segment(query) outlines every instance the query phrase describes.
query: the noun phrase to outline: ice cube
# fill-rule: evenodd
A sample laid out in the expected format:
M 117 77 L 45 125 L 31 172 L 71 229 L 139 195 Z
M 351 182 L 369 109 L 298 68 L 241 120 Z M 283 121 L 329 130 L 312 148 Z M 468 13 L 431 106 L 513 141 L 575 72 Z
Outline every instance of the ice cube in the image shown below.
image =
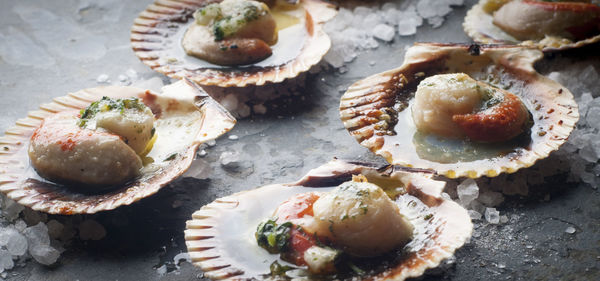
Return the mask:
M 229 111 L 233 112 L 237 109 L 238 105 L 238 98 L 233 94 L 227 94 L 223 99 L 219 101 L 221 105 L 227 109 Z
M 28 227 L 23 232 L 23 236 L 24 234 L 27 239 L 30 252 L 32 248 L 43 245 L 50 245 L 50 239 L 48 233 L 48 229 L 46 225 L 42 222 L 41 222 L 36 225 Z
M 382 9 L 383 13 L 383 18 L 385 22 L 389 24 L 394 25 L 400 20 L 400 13 L 395 7 L 391 7 L 393 8 Z M 389 3 L 390 2 L 387 3 L 383 5 L 385 5 Z
M 134 69 L 130 68 L 125 72 L 125 76 L 126 75 L 132 80 L 136 80 L 138 78 L 138 74 L 137 73 Z
M 225 151 L 220 155 L 219 160 L 219 161 L 224 168 L 235 166 L 241 161 L 239 152 L 233 151 Z
M 0 272 L 5 270 L 8 269 L 12 269 L 14 266 L 14 262 L 13 262 L 11 253 L 6 250 L 2 249 L 0 249 Z
M 590 145 L 586 145 L 588 146 L 583 147 L 578 153 L 580 157 L 588 162 L 592 163 L 596 163 L 599 159 L 599 155 L 597 153 L 596 155 L 596 150 Z M 590 142 L 591 144 L 591 139 Z
M 263 105 L 265 104 L 255 104 L 257 105 L 253 105 L 252 109 L 254 113 L 259 114 L 265 114 L 267 112 L 267 108 Z
M 552 72 L 548 74 L 548 78 L 549 78 L 559 83 L 564 84 L 564 81 L 562 76 L 560 72 Z
M 458 196 L 460 200 L 461 205 L 466 206 L 467 206 L 474 200 L 479 196 L 479 189 L 476 182 L 472 179 L 466 179 L 457 186 L 457 190 Z
M 485 213 L 484 215 L 487 222 L 491 224 L 499 224 L 500 220 L 500 218 L 499 211 L 498 211 L 494 208 L 486 208 Z
M 377 25 L 382 23 L 382 17 L 376 13 L 372 13 L 368 15 L 362 20 L 360 27 L 361 29 L 369 31 L 373 29 L 373 27 L 377 26 Z
M 468 213 L 471 219 L 474 220 L 480 220 L 482 217 L 481 213 L 478 212 L 473 210 L 468 210 Z
M 358 6 L 354 9 L 353 13 L 354 17 L 361 19 L 363 19 L 367 17 L 368 15 L 373 14 L 373 10 L 367 7 L 363 6 Z
M 21 234 L 17 231 L 13 229 L 14 230 L 7 233 L 8 237 L 6 245 L 7 250 L 13 255 L 18 256 L 25 254 L 28 248 L 28 243 L 26 237 Z
M 334 46 L 328 52 L 324 57 L 324 60 L 328 63 L 334 68 L 338 68 L 344 65 L 344 58 L 341 49 Z M 254 110 L 257 114 L 256 110 Z
M 27 228 L 27 224 L 21 219 L 17 219 L 14 225 L 15 229 L 19 231 L 19 232 L 23 232 L 23 230 Z
M 427 22 L 434 28 L 438 28 L 442 25 L 444 21 L 444 17 L 440 16 L 434 16 L 436 17 L 427 18 Z
M 485 206 L 476 200 L 475 200 L 471 202 L 471 204 L 467 207 L 470 209 L 475 211 L 479 213 L 484 213 L 486 208 Z
M 56 239 L 60 238 L 65 227 L 64 226 L 64 225 L 56 220 L 51 220 L 47 223 L 48 233 L 50 238 L 52 239 Z
M 586 116 L 587 111 L 588 107 L 594 99 L 590 92 L 585 92 L 577 99 L 577 103 L 579 107 L 579 111 L 581 116 Z
M 586 115 L 586 121 L 589 126 L 596 129 L 600 130 L 600 107 L 598 107 L 594 106 L 589 108 Z
M 384 3 L 381 7 L 381 10 L 384 11 L 392 9 L 394 9 L 398 8 L 397 4 L 393 2 L 388 2 Z
M 418 12 L 422 17 L 427 18 L 432 18 L 438 16 L 443 16 L 451 12 L 452 10 L 448 4 L 438 0 L 419 0 L 416 7 Z
M 31 248 L 30 246 L 29 252 L 32 257 L 38 262 L 45 265 L 49 265 L 53 264 L 57 261 L 60 256 L 60 252 L 52 247 L 48 245 L 38 245 L 38 246 Z
M 79 225 L 79 235 L 81 240 L 100 240 L 106 236 L 106 231 L 105 229 L 101 224 L 96 221 L 91 219 L 88 219 L 84 221 Z
M 106 74 L 101 74 L 97 77 L 96 82 L 99 83 L 110 83 L 109 76 Z
M 29 225 L 34 225 L 39 223 L 40 222 L 46 222 L 47 220 L 47 214 L 35 211 L 29 208 L 24 208 L 22 214 L 23 212 L 23 218 L 25 222 Z
M 237 108 L 236 113 L 240 116 L 238 117 L 244 118 L 248 117 L 250 115 L 251 111 L 250 107 L 246 104 L 244 103 L 240 103 Z
M 148 89 L 159 93 L 164 85 L 163 80 L 159 77 L 152 77 L 152 78 L 145 80 L 139 80 L 132 84 L 132 86 L 144 89 Z
M 494 207 L 499 205 L 500 204 L 504 201 L 504 197 L 501 193 L 493 191 L 487 190 L 485 192 L 481 192 L 476 200 L 489 207 Z
M 207 179 L 211 176 L 213 171 L 209 163 L 204 159 L 195 159 L 197 160 L 193 161 L 190 167 L 183 176 L 190 177 L 191 177 L 199 179 Z
M 397 27 L 399 35 L 404 36 L 415 35 L 418 26 L 422 25 L 423 19 L 418 14 L 415 7 L 411 5 L 405 10 L 401 12 L 398 17 Z
M 3 200 L 2 201 L 2 214 L 6 219 L 10 221 L 14 221 L 19 215 L 24 208 L 25 207 L 8 198 L 4 196 L 2 196 Z
M 375 38 L 382 40 L 387 42 L 392 41 L 395 35 L 395 31 L 394 27 L 384 24 L 379 24 L 373 28 L 373 34 Z

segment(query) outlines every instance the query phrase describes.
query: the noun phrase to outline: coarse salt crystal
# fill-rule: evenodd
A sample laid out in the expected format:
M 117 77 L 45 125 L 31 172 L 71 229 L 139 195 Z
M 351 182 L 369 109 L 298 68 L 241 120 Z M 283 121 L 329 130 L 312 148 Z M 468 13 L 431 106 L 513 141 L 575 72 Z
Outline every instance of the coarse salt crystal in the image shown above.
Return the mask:
M 382 40 L 387 42 L 392 41 L 395 35 L 395 31 L 394 27 L 384 24 L 379 24 L 373 28 L 373 34 L 375 38 Z
M 484 215 L 487 222 L 491 224 L 499 224 L 500 222 L 500 218 L 499 211 L 498 211 L 494 208 L 486 208 L 485 213 Z

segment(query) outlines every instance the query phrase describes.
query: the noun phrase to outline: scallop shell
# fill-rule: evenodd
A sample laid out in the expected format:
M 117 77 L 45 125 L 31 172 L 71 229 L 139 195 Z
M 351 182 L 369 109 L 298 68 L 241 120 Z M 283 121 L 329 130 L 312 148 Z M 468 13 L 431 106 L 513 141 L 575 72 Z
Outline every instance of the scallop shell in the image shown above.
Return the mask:
M 399 196 L 396 201 L 401 211 L 411 222 L 415 228 L 414 239 L 404 247 L 396 262 L 385 268 L 360 277 L 365 279 L 384 280 L 401 280 L 422 275 L 426 269 L 436 267 L 444 259 L 452 256 L 455 250 L 463 245 L 470 236 L 473 228 L 467 211 L 451 200 L 443 199 L 440 195 L 446 183 L 431 179 L 431 174 L 416 173 L 391 166 L 379 168 L 371 164 L 334 160 L 311 171 L 303 178 L 295 183 L 270 185 L 220 198 L 196 211 L 188 222 L 185 232 L 186 245 L 193 264 L 200 267 L 204 272 L 204 276 L 216 280 L 228 279 L 233 280 L 265 279 L 265 274 L 269 274 L 269 265 L 278 259 L 278 255 L 271 255 L 257 245 L 253 234 L 260 221 L 269 217 L 279 204 L 295 194 L 313 191 L 327 191 L 340 184 L 351 179 L 352 175 L 363 174 L 372 182 L 395 187 L 405 186 L 407 193 Z
M 522 168 L 531 166 L 538 160 L 546 157 L 566 141 L 579 117 L 577 105 L 571 93 L 561 85 L 537 73 L 532 64 L 543 57 L 542 52 L 536 49 L 517 46 L 495 46 L 417 43 L 407 51 L 403 66 L 364 79 L 353 84 L 341 98 L 340 109 L 341 119 L 351 135 L 361 144 L 392 164 L 433 170 L 442 175 L 452 178 L 464 176 L 474 178 L 482 176 L 494 177 L 504 172 L 512 173 Z M 525 133 L 521 137 L 503 144 L 484 145 L 465 141 L 454 141 L 423 136 L 416 131 L 410 112 L 410 104 L 414 99 L 414 91 L 421 80 L 433 74 L 463 72 L 474 78 L 507 90 L 519 96 L 531 114 L 534 124 L 529 134 Z
M 184 52 L 180 42 L 188 26 L 193 23 L 193 12 L 206 3 L 216 1 L 202 0 L 189 1 L 179 0 L 157 0 L 135 19 L 131 32 L 131 39 L 133 50 L 143 63 L 155 70 L 173 78 L 180 79 L 186 77 L 202 85 L 213 85 L 223 87 L 243 87 L 249 84 L 260 85 L 267 83 L 277 83 L 289 78 L 296 77 L 299 73 L 307 71 L 312 66 L 318 63 L 330 48 L 331 42 L 329 38 L 322 28 L 323 23 L 334 17 L 337 12 L 334 5 L 318 0 L 301 0 L 300 5 L 306 12 L 298 11 L 303 18 L 297 28 L 288 34 L 279 32 L 279 43 L 273 46 L 273 56 L 250 66 L 238 67 L 225 67 L 209 64 L 199 59 L 188 55 Z M 298 38 L 293 32 L 299 32 L 303 38 Z
M 516 44 L 526 46 L 535 47 L 541 49 L 545 52 L 566 50 L 569 49 L 582 47 L 586 45 L 595 43 L 600 41 L 600 34 L 586 39 L 573 42 L 559 42 L 557 46 L 546 44 L 543 42 L 531 40 L 523 41 L 517 39 L 512 36 L 493 24 L 493 15 L 485 12 L 483 7 L 487 0 L 480 0 L 478 4 L 474 5 L 467 13 L 464 20 L 463 27 L 468 36 L 472 38 L 475 42 L 483 44 Z
M 235 119 L 224 109 L 195 84 L 187 79 L 165 87 L 160 95 L 149 91 L 133 87 L 111 86 L 86 89 L 57 98 L 50 103 L 42 105 L 39 110 L 29 112 L 27 118 L 21 119 L 0 138 L 0 190 L 12 199 L 35 210 L 53 214 L 69 215 L 74 214 L 89 214 L 112 209 L 135 202 L 154 193 L 187 170 L 194 158 L 197 148 L 201 143 L 214 139 L 228 131 L 235 125 Z M 147 157 L 153 157 L 154 163 L 145 165 L 139 178 L 122 186 L 105 193 L 97 194 L 82 194 L 75 188 L 53 183 L 41 178 L 30 165 L 27 151 L 31 136 L 36 128 L 40 126 L 44 118 L 59 112 L 83 108 L 98 100 L 103 96 L 116 98 L 139 97 L 151 107 L 157 118 L 156 123 L 167 124 L 181 120 L 178 116 L 186 116 L 189 126 L 155 125 L 159 137 Z M 180 137 L 175 141 L 164 136 L 172 135 Z

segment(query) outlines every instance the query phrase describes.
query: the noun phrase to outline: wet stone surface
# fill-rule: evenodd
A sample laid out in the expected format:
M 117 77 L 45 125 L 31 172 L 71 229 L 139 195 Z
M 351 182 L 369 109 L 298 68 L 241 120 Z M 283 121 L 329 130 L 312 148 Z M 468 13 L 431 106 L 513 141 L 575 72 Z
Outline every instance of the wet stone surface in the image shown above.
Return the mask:
M 237 107 L 239 115 L 244 116 L 230 133 L 200 148 L 198 157 L 188 172 L 155 195 L 132 205 L 90 216 L 45 216 L 4 202 L 0 226 L 12 229 L 9 250 L 21 254 L 22 240 L 18 233 L 31 233 L 41 220 L 49 233 L 49 245 L 46 236 L 25 235 L 30 243 L 41 243 L 50 248 L 38 258 L 51 264 L 52 250 L 62 252 L 57 262 L 50 266 L 41 265 L 29 252 L 13 261 L 13 268 L 0 273 L 0 277 L 11 280 L 201 280 L 202 272 L 189 263 L 183 238 L 185 223 L 197 209 L 219 197 L 266 184 L 295 181 L 311 169 L 336 158 L 382 162 L 349 136 L 339 119 L 339 99 L 347 87 L 359 79 L 401 65 L 406 48 L 414 42 L 471 42 L 462 30 L 462 18 L 474 1 L 466 1 L 464 6 L 453 6 L 464 1 L 443 1 L 445 6 L 428 11 L 425 4 L 437 1 L 399 1 L 369 4 L 367 9 L 354 9 L 357 2 L 343 5 L 346 16 L 376 9 L 382 13 L 392 9 L 404 12 L 404 17 L 394 18 L 395 14 L 383 14 L 404 27 L 388 42 L 393 23 L 370 18 L 382 33 L 372 39 L 377 45 L 357 46 L 351 58 L 329 55 L 329 60 L 291 84 L 293 89 L 273 100 L 247 107 Z M 598 74 L 600 59 L 596 45 L 584 49 L 550 55 L 536 66 L 540 72 L 567 85 L 586 108 L 575 139 L 549 158 L 524 171 L 508 176 L 476 180 L 478 196 L 472 183 L 456 188 L 463 180 L 449 181 L 447 194 L 458 202 L 464 200 L 474 219 L 475 229 L 472 239 L 440 268 L 431 271 L 421 280 L 600 280 L 600 195 L 595 187 L 600 170 L 597 166 L 597 128 L 595 103 L 600 103 Z M 0 108 L 0 131 L 4 131 L 30 111 L 58 96 L 81 89 L 103 85 L 135 85 L 157 89 L 171 80 L 152 71 L 136 58 L 129 45 L 129 29 L 133 21 L 151 1 L 47 1 L 0 1 Z M 6 245 L 0 247 L 0 264 L 7 269 L 10 262 Z M 490 224 L 486 219 L 486 208 L 499 211 Z M 232 106 L 238 102 L 220 91 L 218 95 Z M 418 11 L 427 16 L 421 25 L 414 16 Z M 345 48 L 354 48 L 354 42 L 345 41 Z

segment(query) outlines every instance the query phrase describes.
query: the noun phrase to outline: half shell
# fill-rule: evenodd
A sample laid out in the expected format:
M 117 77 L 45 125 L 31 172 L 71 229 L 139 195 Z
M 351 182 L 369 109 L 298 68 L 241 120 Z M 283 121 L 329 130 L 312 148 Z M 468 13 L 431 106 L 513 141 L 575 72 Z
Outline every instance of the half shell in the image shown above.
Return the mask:
M 193 263 L 204 270 L 206 277 L 217 280 L 226 279 L 265 279 L 271 263 L 278 260 L 278 255 L 272 255 L 257 245 L 254 234 L 260 221 L 271 216 L 279 204 L 295 194 L 313 191 L 328 191 L 343 182 L 350 180 L 352 175 L 361 174 L 365 175 L 369 181 L 389 188 L 404 187 L 407 192 L 397 197 L 396 201 L 401 211 L 411 222 L 415 228 L 414 238 L 389 265 L 369 272 L 360 278 L 380 280 L 401 280 L 422 275 L 426 269 L 436 267 L 444 259 L 452 256 L 455 250 L 463 245 L 472 233 L 472 224 L 467 211 L 451 200 L 444 199 L 440 196 L 445 183 L 431 179 L 431 175 L 413 172 L 391 166 L 378 168 L 371 164 L 346 162 L 339 160 L 335 160 L 309 172 L 304 178 L 295 183 L 270 185 L 218 199 L 194 213 L 185 230 L 186 244 Z
M 295 77 L 319 62 L 329 49 L 331 42 L 329 38 L 322 28 L 323 23 L 335 16 L 336 10 L 334 5 L 318 0 L 302 0 L 298 8 L 294 11 L 286 11 L 300 17 L 300 23 L 279 32 L 279 42 L 272 47 L 274 55 L 264 60 L 249 66 L 229 67 L 217 66 L 186 54 L 181 46 L 181 40 L 188 26 L 194 23 L 192 15 L 195 10 L 207 3 L 216 1 L 202 0 L 189 1 L 179 0 L 156 0 L 154 4 L 149 5 L 134 22 L 131 33 L 131 39 L 133 50 L 143 63 L 155 70 L 173 78 L 180 79 L 186 77 L 202 85 L 212 85 L 224 87 L 243 87 L 249 84 L 260 85 L 267 83 L 277 83 L 289 78 Z
M 12 199 L 35 210 L 55 214 L 69 215 L 74 214 L 89 214 L 113 209 L 122 205 L 128 205 L 154 193 L 187 170 L 194 158 L 197 147 L 202 143 L 216 138 L 228 131 L 235 125 L 235 119 L 199 87 L 188 79 L 164 87 L 160 95 L 139 88 L 120 86 L 111 86 L 86 89 L 57 98 L 52 102 L 41 106 L 40 110 L 29 112 L 28 117 L 17 121 L 16 125 L 6 131 L 6 135 L 0 138 L 0 190 Z M 155 160 L 142 168 L 142 175 L 131 182 L 105 193 L 95 194 L 84 194 L 79 192 L 76 187 L 70 187 L 50 182 L 40 177 L 30 164 L 27 152 L 31 135 L 45 118 L 59 112 L 83 108 L 98 100 L 103 96 L 118 98 L 138 97 L 152 109 L 156 117 L 155 126 L 158 137 L 152 149 L 147 156 Z
M 492 46 L 418 43 L 407 51 L 403 65 L 398 68 L 374 75 L 353 84 L 341 98 L 340 109 L 341 118 L 348 131 L 363 145 L 392 164 L 433 170 L 442 175 L 452 178 L 466 176 L 474 179 L 483 175 L 493 177 L 505 172 L 512 173 L 521 168 L 532 166 L 537 160 L 546 157 L 566 141 L 579 117 L 577 105 L 571 93 L 561 85 L 537 73 L 532 65 L 544 55 L 537 49 L 515 46 Z M 469 142 L 436 138 L 418 133 L 413 122 L 410 108 L 417 85 L 426 77 L 438 74 L 463 72 L 476 79 L 506 90 L 518 96 L 523 102 L 532 116 L 533 125 L 530 131 L 515 139 L 505 143 L 488 145 Z
M 467 13 L 464 20 L 463 27 L 468 36 L 472 38 L 475 42 L 483 44 L 515 44 L 533 47 L 547 51 L 557 51 L 580 47 L 600 41 L 600 34 L 581 40 L 573 42 L 568 41 L 558 41 L 548 42 L 541 40 L 532 40 L 522 41 L 515 38 L 501 29 L 492 22 L 493 18 L 493 15 L 488 13 L 483 9 L 484 5 L 488 0 L 480 0 L 478 4 L 474 5 Z

